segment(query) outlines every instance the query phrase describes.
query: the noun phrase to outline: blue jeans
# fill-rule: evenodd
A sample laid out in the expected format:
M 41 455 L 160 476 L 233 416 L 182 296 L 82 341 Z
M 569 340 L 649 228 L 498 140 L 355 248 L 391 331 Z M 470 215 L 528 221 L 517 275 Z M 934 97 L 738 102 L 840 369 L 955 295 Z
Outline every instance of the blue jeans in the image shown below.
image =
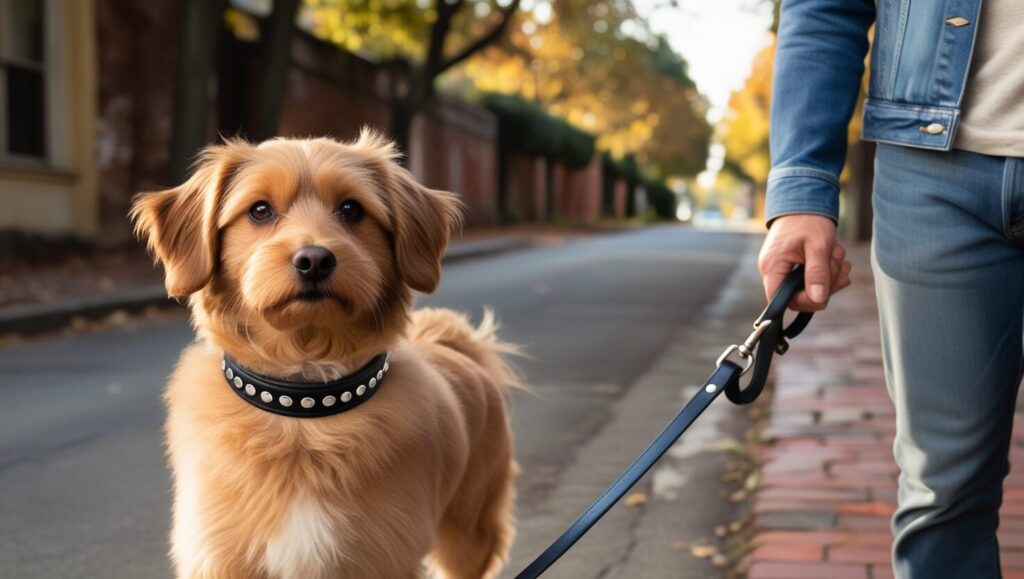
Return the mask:
M 1024 367 L 1024 159 L 994 157 L 962 151 L 936 152 L 882 144 L 877 149 L 874 203 L 875 216 L 872 261 L 880 313 L 884 361 L 889 392 L 896 408 L 897 426 L 893 452 L 900 469 L 897 513 L 893 516 L 893 566 L 899 579 L 984 579 L 1001 577 L 999 551 L 996 535 L 1003 480 L 1009 471 L 1008 453 L 1017 393 Z

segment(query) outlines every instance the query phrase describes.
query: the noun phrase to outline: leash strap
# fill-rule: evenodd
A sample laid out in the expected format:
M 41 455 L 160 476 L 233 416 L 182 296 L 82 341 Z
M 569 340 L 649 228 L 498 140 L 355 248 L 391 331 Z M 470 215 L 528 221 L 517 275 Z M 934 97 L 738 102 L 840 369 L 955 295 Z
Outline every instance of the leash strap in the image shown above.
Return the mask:
M 795 337 L 805 328 L 813 314 L 801 312 L 788 327 L 783 327 L 783 316 L 792 297 L 803 288 L 803 266 L 798 266 L 787 277 L 766 308 L 754 323 L 754 331 L 743 344 L 729 346 L 719 359 L 715 370 L 700 389 L 655 439 L 625 471 L 579 517 L 570 527 L 528 566 L 517 575 L 515 579 L 534 579 L 540 576 L 566 552 L 629 491 L 723 391 L 729 400 L 737 404 L 748 404 L 759 396 L 767 380 L 773 353 L 784 354 L 788 346 L 786 339 Z M 740 377 L 754 365 L 754 372 L 746 388 L 740 389 Z M 728 359 L 733 353 L 746 363 L 742 366 Z

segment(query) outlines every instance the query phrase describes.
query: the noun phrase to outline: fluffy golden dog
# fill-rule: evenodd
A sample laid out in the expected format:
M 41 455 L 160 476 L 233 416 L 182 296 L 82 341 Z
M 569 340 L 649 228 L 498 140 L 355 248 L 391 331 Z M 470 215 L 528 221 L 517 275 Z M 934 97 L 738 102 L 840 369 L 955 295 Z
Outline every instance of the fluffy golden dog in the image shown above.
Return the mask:
M 461 211 L 452 194 L 424 188 L 396 163 L 393 145 L 367 131 L 355 142 L 277 139 L 254 146 L 237 140 L 206 149 L 193 176 L 179 188 L 138 195 L 131 213 L 137 229 L 165 270 L 167 291 L 173 297 L 188 297 L 198 340 L 184 351 L 166 389 L 168 450 L 175 480 L 171 555 L 179 577 L 400 579 L 423 576 L 430 567 L 451 578 L 489 577 L 499 572 L 513 537 L 512 510 L 515 468 L 504 394 L 517 380 L 502 358 L 510 348 L 497 340 L 491 316 L 474 329 L 463 315 L 440 309 L 411 310 L 411 289 L 431 293 L 439 283 L 441 259 Z M 386 350 L 390 355 L 390 371 L 373 397 L 351 411 L 320 418 L 293 418 L 263 411 L 232 392 L 221 370 L 223 354 L 259 374 L 293 380 L 326 381 L 346 375 Z

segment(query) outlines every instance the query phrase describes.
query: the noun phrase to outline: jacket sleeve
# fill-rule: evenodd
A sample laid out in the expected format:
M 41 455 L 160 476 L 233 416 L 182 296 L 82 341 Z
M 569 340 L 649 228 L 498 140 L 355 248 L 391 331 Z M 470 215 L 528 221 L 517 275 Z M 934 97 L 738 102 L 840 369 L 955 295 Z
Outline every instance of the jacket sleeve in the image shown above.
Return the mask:
M 868 47 L 867 31 L 876 17 L 874 0 L 782 0 L 775 63 L 771 107 L 770 140 L 772 167 L 768 177 L 765 214 L 768 225 L 776 218 L 787 214 L 808 213 L 824 215 L 838 222 L 839 208 L 839 176 L 845 161 L 847 145 L 847 129 L 858 94 Z

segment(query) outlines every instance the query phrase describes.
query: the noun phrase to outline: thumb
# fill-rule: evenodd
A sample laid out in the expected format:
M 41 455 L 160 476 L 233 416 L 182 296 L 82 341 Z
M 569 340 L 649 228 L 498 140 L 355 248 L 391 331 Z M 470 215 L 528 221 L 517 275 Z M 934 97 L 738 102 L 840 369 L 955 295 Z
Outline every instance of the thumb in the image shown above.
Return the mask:
M 831 249 L 828 244 L 812 241 L 808 241 L 805 245 L 804 251 L 805 255 L 805 287 L 808 298 L 813 302 L 820 304 L 826 303 L 829 295 L 831 276 L 829 260 Z

